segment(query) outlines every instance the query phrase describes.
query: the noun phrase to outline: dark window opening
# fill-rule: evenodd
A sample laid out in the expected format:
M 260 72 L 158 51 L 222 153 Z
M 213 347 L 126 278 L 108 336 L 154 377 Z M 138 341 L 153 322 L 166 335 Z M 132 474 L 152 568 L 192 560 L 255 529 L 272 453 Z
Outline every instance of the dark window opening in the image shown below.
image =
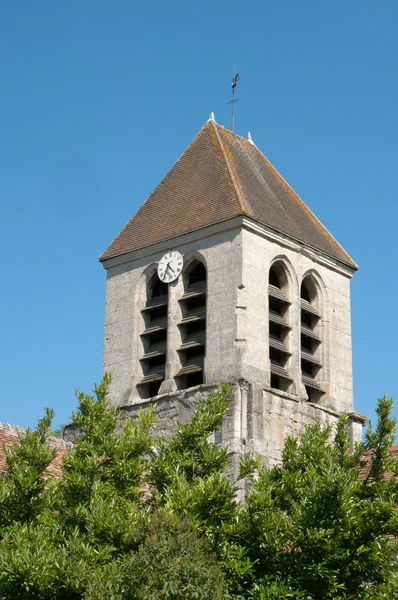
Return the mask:
M 279 300 L 271 296 L 269 298 L 269 309 L 274 312 L 280 315 L 280 316 L 284 316 L 288 308 L 286 304 Z
M 301 346 L 302 348 L 311 352 L 313 351 L 313 343 L 312 339 L 307 336 L 303 335 L 301 335 Z
M 141 398 L 150 398 L 158 395 L 159 394 L 159 390 L 162 382 L 160 381 L 155 381 L 149 383 L 143 384 L 138 386 L 138 391 Z
M 203 346 L 195 346 L 197 347 L 189 348 L 187 349 L 182 351 L 182 354 L 184 358 L 184 362 L 188 362 L 187 361 L 192 359 L 199 358 L 201 359 L 203 356 Z
M 306 326 L 312 329 L 313 327 L 313 316 L 308 313 L 302 310 L 301 313 L 301 323 Z
M 270 336 L 271 336 L 278 339 L 282 341 L 282 336 L 281 327 L 278 325 L 274 323 L 270 322 L 269 326 L 269 330 Z
M 149 343 L 149 347 L 157 343 L 166 341 L 167 339 L 167 330 L 165 329 L 160 331 L 153 333 L 148 336 Z
M 310 303 L 311 303 L 310 295 L 306 286 L 304 285 L 306 284 L 302 284 L 301 289 L 301 298 L 306 301 Z
M 302 376 L 316 380 L 322 365 L 316 364 L 319 361 L 318 350 L 321 343 L 320 339 L 315 339 L 305 333 L 305 328 L 315 331 L 317 336 L 322 333 L 317 331 L 320 324 L 320 315 L 308 313 L 303 307 L 301 310 L 301 323 L 302 327 L 301 336 L 301 342 L 302 356 L 306 354 L 308 359 L 310 354 L 315 359 L 315 363 L 302 357 L 301 362 L 301 368 Z M 316 308 L 318 305 L 318 300 L 316 288 L 312 278 L 308 277 L 301 285 L 300 295 L 301 299 L 309 303 Z M 324 392 L 316 389 L 309 385 L 306 389 L 309 401 L 318 401 L 322 396 Z
M 161 383 L 161 381 L 157 381 L 149 384 L 149 397 L 152 397 L 158 395 L 159 390 Z
M 165 363 L 165 359 L 164 355 L 161 355 L 146 359 L 145 361 L 148 371 L 149 371 L 158 367 L 162 367 Z
M 168 286 L 158 278 L 155 272 L 147 283 L 146 291 L 147 291 L 146 307 L 141 313 L 145 323 L 145 332 L 141 334 L 142 346 L 142 354 L 147 356 L 140 359 L 143 377 L 143 380 L 137 386 L 137 390 L 141 398 L 149 398 L 153 396 L 158 395 L 160 387 L 165 376 L 167 345 L 167 325 L 168 303 Z M 152 372 L 158 376 L 157 381 L 152 381 L 146 382 L 145 377 Z M 159 299 L 161 306 L 156 306 L 157 302 L 151 303 L 150 300 Z M 149 331 L 157 326 L 161 329 L 158 331 Z M 148 356 L 148 355 L 159 353 L 157 356 Z M 155 307 L 150 305 L 155 303 Z
M 205 306 L 206 301 L 205 296 L 197 296 L 193 298 L 189 298 L 186 302 L 188 311 L 191 311 L 197 308 L 199 308 Z
M 279 262 L 270 268 L 268 280 L 270 285 L 283 291 L 284 295 L 288 296 L 288 283 L 284 267 Z M 274 322 L 269 319 L 269 342 L 275 343 L 277 339 L 284 344 L 288 342 L 289 330 Z M 269 311 L 276 314 L 285 319 L 287 316 L 289 308 L 289 304 L 281 299 L 276 298 L 270 294 L 268 299 L 269 301 Z M 270 344 L 269 349 L 270 362 L 272 371 L 272 365 L 285 368 L 289 359 L 289 355 L 274 348 Z M 271 388 L 278 389 L 284 391 L 289 391 L 291 383 L 290 381 L 271 372 Z
M 176 376 L 176 381 L 178 389 L 184 389 L 196 386 L 202 384 L 204 380 L 204 376 L 203 369 L 205 356 L 206 330 L 206 301 L 205 286 L 207 278 L 206 269 L 203 263 L 196 261 L 184 272 L 184 287 L 185 295 L 196 291 L 200 294 L 180 300 L 183 319 L 193 319 L 185 323 L 180 323 L 181 341 L 181 348 L 178 350 L 181 364 L 181 374 Z M 184 370 L 195 366 L 200 367 L 200 370 L 190 373 L 184 373 Z M 203 284 L 196 287 L 189 289 L 197 284 Z M 183 348 L 184 345 L 192 347 Z
M 150 288 L 151 292 L 150 295 L 150 299 L 153 299 L 168 295 L 168 288 L 167 284 L 163 282 L 155 275 L 156 279 L 153 283 L 151 281 Z
M 313 401 L 314 395 L 315 390 L 314 389 L 307 386 L 305 387 L 308 397 L 308 401 Z
M 200 282 L 205 282 L 206 280 L 206 271 L 205 266 L 201 263 L 197 263 L 197 264 L 193 269 L 189 275 L 188 281 L 188 285 L 190 286 Z
M 186 336 L 188 336 L 195 333 L 201 332 L 205 330 L 205 323 L 204 318 L 200 320 L 191 322 L 186 325 Z
M 273 374 L 271 374 L 271 387 L 276 389 L 280 389 L 280 378 L 277 376 Z
M 301 367 L 303 374 L 307 375 L 308 376 L 313 377 L 313 371 L 314 365 L 311 363 L 305 360 L 302 360 L 301 363 Z
M 291 381 L 282 377 L 278 377 L 277 375 L 271 374 L 271 381 L 270 383 L 272 388 L 282 391 L 286 392 L 290 392 Z
M 204 375 L 202 370 L 194 372 L 186 374 L 176 378 L 177 387 L 182 390 L 204 384 Z
M 168 308 L 166 304 L 161 306 L 151 309 L 150 314 L 150 321 L 156 320 L 156 319 L 167 316 L 167 314 Z
M 203 384 L 203 371 L 198 371 L 193 373 L 187 374 L 186 379 L 186 387 L 188 388 Z
M 274 348 L 270 348 L 270 358 L 271 362 L 282 367 L 284 367 L 288 359 L 288 356 L 278 350 Z
M 311 402 L 316 403 L 322 398 L 323 394 L 323 392 L 319 390 L 317 390 L 309 386 L 305 387 L 308 397 L 308 401 Z
M 274 269 L 275 268 L 271 268 L 269 274 L 269 284 L 270 284 L 280 289 L 281 287 L 278 275 L 277 274 Z

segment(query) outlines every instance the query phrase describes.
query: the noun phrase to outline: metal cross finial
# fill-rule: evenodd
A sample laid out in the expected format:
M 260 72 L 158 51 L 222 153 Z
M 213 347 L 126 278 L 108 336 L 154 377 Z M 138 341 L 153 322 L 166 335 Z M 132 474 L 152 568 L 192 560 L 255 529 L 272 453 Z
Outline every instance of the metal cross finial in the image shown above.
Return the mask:
M 232 111 L 231 128 L 233 132 L 234 130 L 234 104 L 240 99 L 234 97 L 235 88 L 240 78 L 240 74 L 236 72 L 236 68 L 234 68 L 234 75 L 232 79 L 232 85 L 231 83 L 232 89 L 232 98 L 230 102 L 227 103 L 232 105 Z

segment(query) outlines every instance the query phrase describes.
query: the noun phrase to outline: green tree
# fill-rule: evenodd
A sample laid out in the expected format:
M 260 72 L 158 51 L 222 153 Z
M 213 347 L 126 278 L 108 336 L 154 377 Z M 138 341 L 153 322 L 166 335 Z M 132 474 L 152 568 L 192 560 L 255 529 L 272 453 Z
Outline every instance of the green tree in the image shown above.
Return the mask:
M 304 598 L 314 600 L 392 599 L 398 597 L 396 557 L 398 553 L 398 546 L 394 538 L 398 537 L 397 494 L 397 479 L 391 475 L 397 472 L 397 460 L 388 452 L 395 438 L 395 419 L 391 418 L 392 401 L 384 396 L 377 405 L 378 422 L 375 432 L 369 427 L 364 444 L 358 444 L 353 454 L 349 452 L 350 443 L 347 434 L 347 415 L 341 418 L 331 444 L 332 429 L 318 424 L 306 428 L 299 439 L 288 438 L 285 444 L 282 467 L 267 470 L 262 468 L 248 496 L 245 514 L 245 545 L 254 564 L 251 597 L 262 599 L 269 598 Z
M 161 510 L 155 512 L 142 533 L 142 541 L 137 552 L 131 552 L 122 562 L 122 568 L 117 564 L 109 564 L 106 576 L 106 585 L 105 589 L 103 572 L 98 579 L 91 579 L 87 592 L 87 599 L 94 600 L 116 597 L 130 600 L 202 600 L 226 598 L 224 576 L 214 554 L 210 552 L 206 540 L 200 536 L 194 524 L 188 519 Z
M 7 449 L 8 472 L 0 477 L 0 599 L 72 600 L 207 599 L 369 600 L 398 598 L 397 569 L 397 462 L 388 451 L 395 437 L 395 420 L 391 418 L 392 401 L 384 396 L 378 403 L 376 428 L 369 427 L 364 443 L 351 452 L 347 431 L 347 416 L 342 416 L 335 431 L 318 423 L 306 428 L 298 439 L 286 438 L 281 466 L 266 470 L 259 459 L 249 456 L 241 461 L 240 476 L 251 483 L 245 502 L 237 502 L 235 485 L 224 475 L 230 464 L 227 450 L 207 442 L 220 425 L 231 400 L 231 387 L 223 385 L 201 402 L 191 422 L 178 425 L 174 438 L 158 438 L 153 435 L 154 410 L 139 413 L 136 419 L 120 420 L 118 412 L 107 403 L 109 376 L 105 377 L 92 396 L 77 392 L 78 407 L 72 419 L 82 434 L 64 460 L 62 478 L 49 477 L 47 468 L 54 456 L 45 443 L 51 430 L 52 412 L 48 410 L 35 431 L 28 431 L 17 446 Z
M 153 409 L 139 413 L 136 419 L 120 420 L 116 409 L 109 407 L 107 396 L 110 378 L 106 375 L 93 396 L 77 392 L 79 407 L 71 418 L 82 434 L 64 460 L 62 477 L 57 480 L 47 475 L 46 470 L 55 454 L 47 448 L 46 439 L 50 433 L 52 414 L 49 410 L 36 429 L 20 439 L 20 445 L 9 449 L 7 458 L 8 472 L 0 480 L 1 539 L 0 544 L 0 598 L 80 599 L 94 597 L 95 589 L 102 589 L 104 598 L 133 597 L 133 591 L 141 598 L 152 585 L 161 587 L 161 578 L 151 558 L 146 559 L 145 554 L 154 557 L 156 529 L 159 529 L 158 544 L 165 545 L 164 529 L 171 529 L 166 517 L 179 519 L 186 529 L 175 526 L 175 539 L 168 542 L 170 559 L 174 556 L 174 587 L 189 588 L 191 597 L 215 599 L 223 598 L 224 578 L 221 565 L 212 553 L 210 543 L 196 524 L 211 522 L 213 528 L 220 527 L 220 519 L 231 518 L 236 508 L 233 486 L 220 472 L 229 463 L 226 451 L 207 442 L 208 434 L 218 428 L 230 400 L 230 388 L 223 385 L 200 405 L 191 423 L 178 425 L 177 437 L 170 439 L 155 439 L 152 433 L 155 417 Z M 133 590 L 124 584 L 124 574 L 136 569 L 139 563 L 141 572 Z M 185 561 L 177 560 L 176 551 L 178 543 L 186 548 Z M 203 499 L 207 493 L 219 500 L 217 509 Z M 186 579 L 190 568 L 197 576 Z M 141 569 L 146 560 L 148 565 L 147 572 Z M 165 592 L 158 597 L 174 597 Z M 190 543 L 191 553 L 186 552 Z
M 49 449 L 46 442 L 54 413 L 51 409 L 46 409 L 45 416 L 41 418 L 35 431 L 27 430 L 26 435 L 18 437 L 21 445 L 5 446 L 7 461 L 7 475 L 2 475 L 0 481 L 0 534 L 15 522 L 24 523 L 32 521 L 47 507 L 52 487 L 50 483 L 44 476 L 48 466 L 55 456 L 55 451 Z

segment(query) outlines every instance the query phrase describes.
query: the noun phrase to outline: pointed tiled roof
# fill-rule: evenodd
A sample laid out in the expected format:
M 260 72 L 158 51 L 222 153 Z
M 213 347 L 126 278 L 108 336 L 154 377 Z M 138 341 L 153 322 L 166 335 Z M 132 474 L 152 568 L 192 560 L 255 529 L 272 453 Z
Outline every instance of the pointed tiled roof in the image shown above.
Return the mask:
M 211 118 L 201 130 L 164 178 L 101 256 L 103 260 L 240 215 L 250 217 L 271 228 L 356 268 L 354 262 L 253 143 L 219 125 Z

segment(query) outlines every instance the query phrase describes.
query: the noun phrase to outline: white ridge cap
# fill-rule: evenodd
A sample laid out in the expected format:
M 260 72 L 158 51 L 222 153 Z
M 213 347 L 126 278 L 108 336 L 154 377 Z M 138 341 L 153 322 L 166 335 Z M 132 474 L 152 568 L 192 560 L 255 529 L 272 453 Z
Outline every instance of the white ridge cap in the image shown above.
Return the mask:
M 215 116 L 213 111 L 212 113 L 211 111 L 210 116 L 207 122 L 215 122 L 213 123 L 217 122 L 215 120 Z

